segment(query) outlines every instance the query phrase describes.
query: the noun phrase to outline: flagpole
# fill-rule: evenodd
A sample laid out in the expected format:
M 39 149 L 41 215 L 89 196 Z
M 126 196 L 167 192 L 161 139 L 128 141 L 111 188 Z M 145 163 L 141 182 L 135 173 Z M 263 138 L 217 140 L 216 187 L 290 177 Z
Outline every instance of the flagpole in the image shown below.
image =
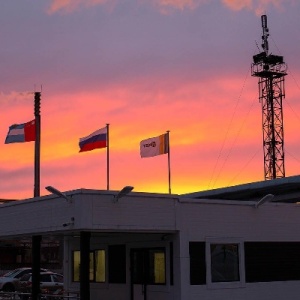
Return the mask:
M 34 92 L 34 104 L 35 126 L 35 153 L 34 158 L 35 156 L 34 177 L 34 197 L 40 197 L 40 147 L 41 125 L 40 108 L 41 92 Z M 41 242 L 42 238 L 41 235 L 33 235 L 32 238 L 32 280 L 31 299 L 35 300 L 39 300 L 40 288 L 40 264 L 41 246 Z
M 41 92 L 35 92 L 34 95 L 34 105 L 35 125 L 35 157 L 34 178 L 34 197 L 39 197 L 40 195 L 40 146 L 41 126 L 40 105 L 41 96 Z
M 106 124 L 107 130 L 107 190 L 109 190 L 109 124 Z
M 169 136 L 170 132 L 168 129 L 167 133 L 167 137 L 168 153 L 168 176 L 169 190 L 169 194 L 171 194 L 171 177 L 170 162 L 170 138 Z

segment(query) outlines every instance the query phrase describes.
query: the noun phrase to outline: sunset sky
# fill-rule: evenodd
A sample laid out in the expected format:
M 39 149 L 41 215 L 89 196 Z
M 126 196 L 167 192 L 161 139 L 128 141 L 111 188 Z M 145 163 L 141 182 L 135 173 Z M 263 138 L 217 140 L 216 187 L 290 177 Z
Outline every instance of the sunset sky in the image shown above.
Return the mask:
M 0 198 L 23 199 L 33 197 L 34 143 L 3 144 L 9 128 L 13 123 L 24 123 L 33 119 L 33 92 L 42 90 L 41 113 L 42 122 L 41 153 L 41 195 L 49 194 L 44 187 L 50 184 L 63 192 L 79 188 L 106 189 L 106 148 L 79 154 L 78 140 L 110 123 L 110 189 L 119 190 L 126 185 L 134 185 L 134 191 L 168 193 L 168 167 L 167 154 L 149 158 L 140 158 L 139 145 L 141 140 L 160 135 L 170 130 L 172 193 L 181 194 L 263 180 L 262 111 L 258 98 L 258 79 L 251 76 L 252 56 L 261 51 L 261 14 L 267 14 L 270 33 L 269 44 L 271 54 L 283 55 L 288 67 L 286 82 L 286 97 L 283 103 L 286 176 L 298 175 L 300 167 L 299 133 L 300 129 L 300 1 L 296 0 L 42 0 L 1 1 L 0 18 L 1 45 L 0 102 L 1 107 L 0 146 Z

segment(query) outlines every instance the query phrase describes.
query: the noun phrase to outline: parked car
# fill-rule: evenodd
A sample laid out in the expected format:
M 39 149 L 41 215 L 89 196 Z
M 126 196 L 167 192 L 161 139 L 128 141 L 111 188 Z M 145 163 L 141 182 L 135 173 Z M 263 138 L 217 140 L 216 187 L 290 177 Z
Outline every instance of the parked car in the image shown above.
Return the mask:
M 41 294 L 59 295 L 63 293 L 63 275 L 56 273 L 48 271 L 46 272 L 41 272 L 40 275 L 40 284 Z M 21 299 L 24 300 L 28 299 L 32 289 L 32 273 L 28 273 L 28 274 L 23 275 L 18 282 L 16 286 L 16 291 L 19 293 L 23 293 L 23 295 L 21 295 Z
M 14 292 L 16 289 L 16 285 L 20 278 L 24 275 L 32 272 L 32 268 L 17 268 L 19 269 L 15 269 L 6 273 L 0 277 L 0 291 L 9 292 Z M 40 270 L 43 271 L 47 271 L 49 270 L 43 269 Z

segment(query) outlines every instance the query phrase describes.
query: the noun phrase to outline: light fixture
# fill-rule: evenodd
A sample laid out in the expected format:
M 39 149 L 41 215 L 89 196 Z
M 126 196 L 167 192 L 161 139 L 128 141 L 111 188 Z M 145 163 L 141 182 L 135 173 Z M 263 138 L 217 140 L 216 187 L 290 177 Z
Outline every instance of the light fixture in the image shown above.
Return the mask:
M 266 202 L 267 202 L 271 201 L 274 197 L 274 195 L 272 194 L 268 194 L 266 195 L 254 204 L 254 207 L 257 208 Z
M 70 222 L 64 223 L 61 225 L 64 227 L 73 226 L 74 224 L 75 218 L 73 217 L 72 216 Z
M 114 195 L 114 202 L 115 202 L 119 201 L 117 200 L 125 196 L 131 192 L 134 188 L 133 186 L 126 186 L 116 195 Z
M 46 186 L 45 189 L 49 191 L 49 192 L 65 199 L 66 200 L 68 201 L 66 202 L 72 203 L 72 198 L 69 197 L 60 191 L 55 188 L 51 186 Z

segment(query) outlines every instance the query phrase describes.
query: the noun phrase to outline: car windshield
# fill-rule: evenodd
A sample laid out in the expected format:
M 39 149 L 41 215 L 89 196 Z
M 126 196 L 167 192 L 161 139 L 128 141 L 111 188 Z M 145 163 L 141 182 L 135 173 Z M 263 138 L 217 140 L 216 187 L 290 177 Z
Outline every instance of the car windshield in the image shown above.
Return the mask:
M 63 276 L 58 274 L 56 274 L 52 277 L 54 277 L 54 281 L 57 282 L 63 283 Z
M 20 279 L 20 281 L 29 281 L 31 277 L 31 273 L 23 275 Z
M 8 272 L 3 275 L 3 277 L 9 277 L 14 278 L 17 273 L 18 275 L 19 271 L 20 270 L 13 270 L 9 272 Z

